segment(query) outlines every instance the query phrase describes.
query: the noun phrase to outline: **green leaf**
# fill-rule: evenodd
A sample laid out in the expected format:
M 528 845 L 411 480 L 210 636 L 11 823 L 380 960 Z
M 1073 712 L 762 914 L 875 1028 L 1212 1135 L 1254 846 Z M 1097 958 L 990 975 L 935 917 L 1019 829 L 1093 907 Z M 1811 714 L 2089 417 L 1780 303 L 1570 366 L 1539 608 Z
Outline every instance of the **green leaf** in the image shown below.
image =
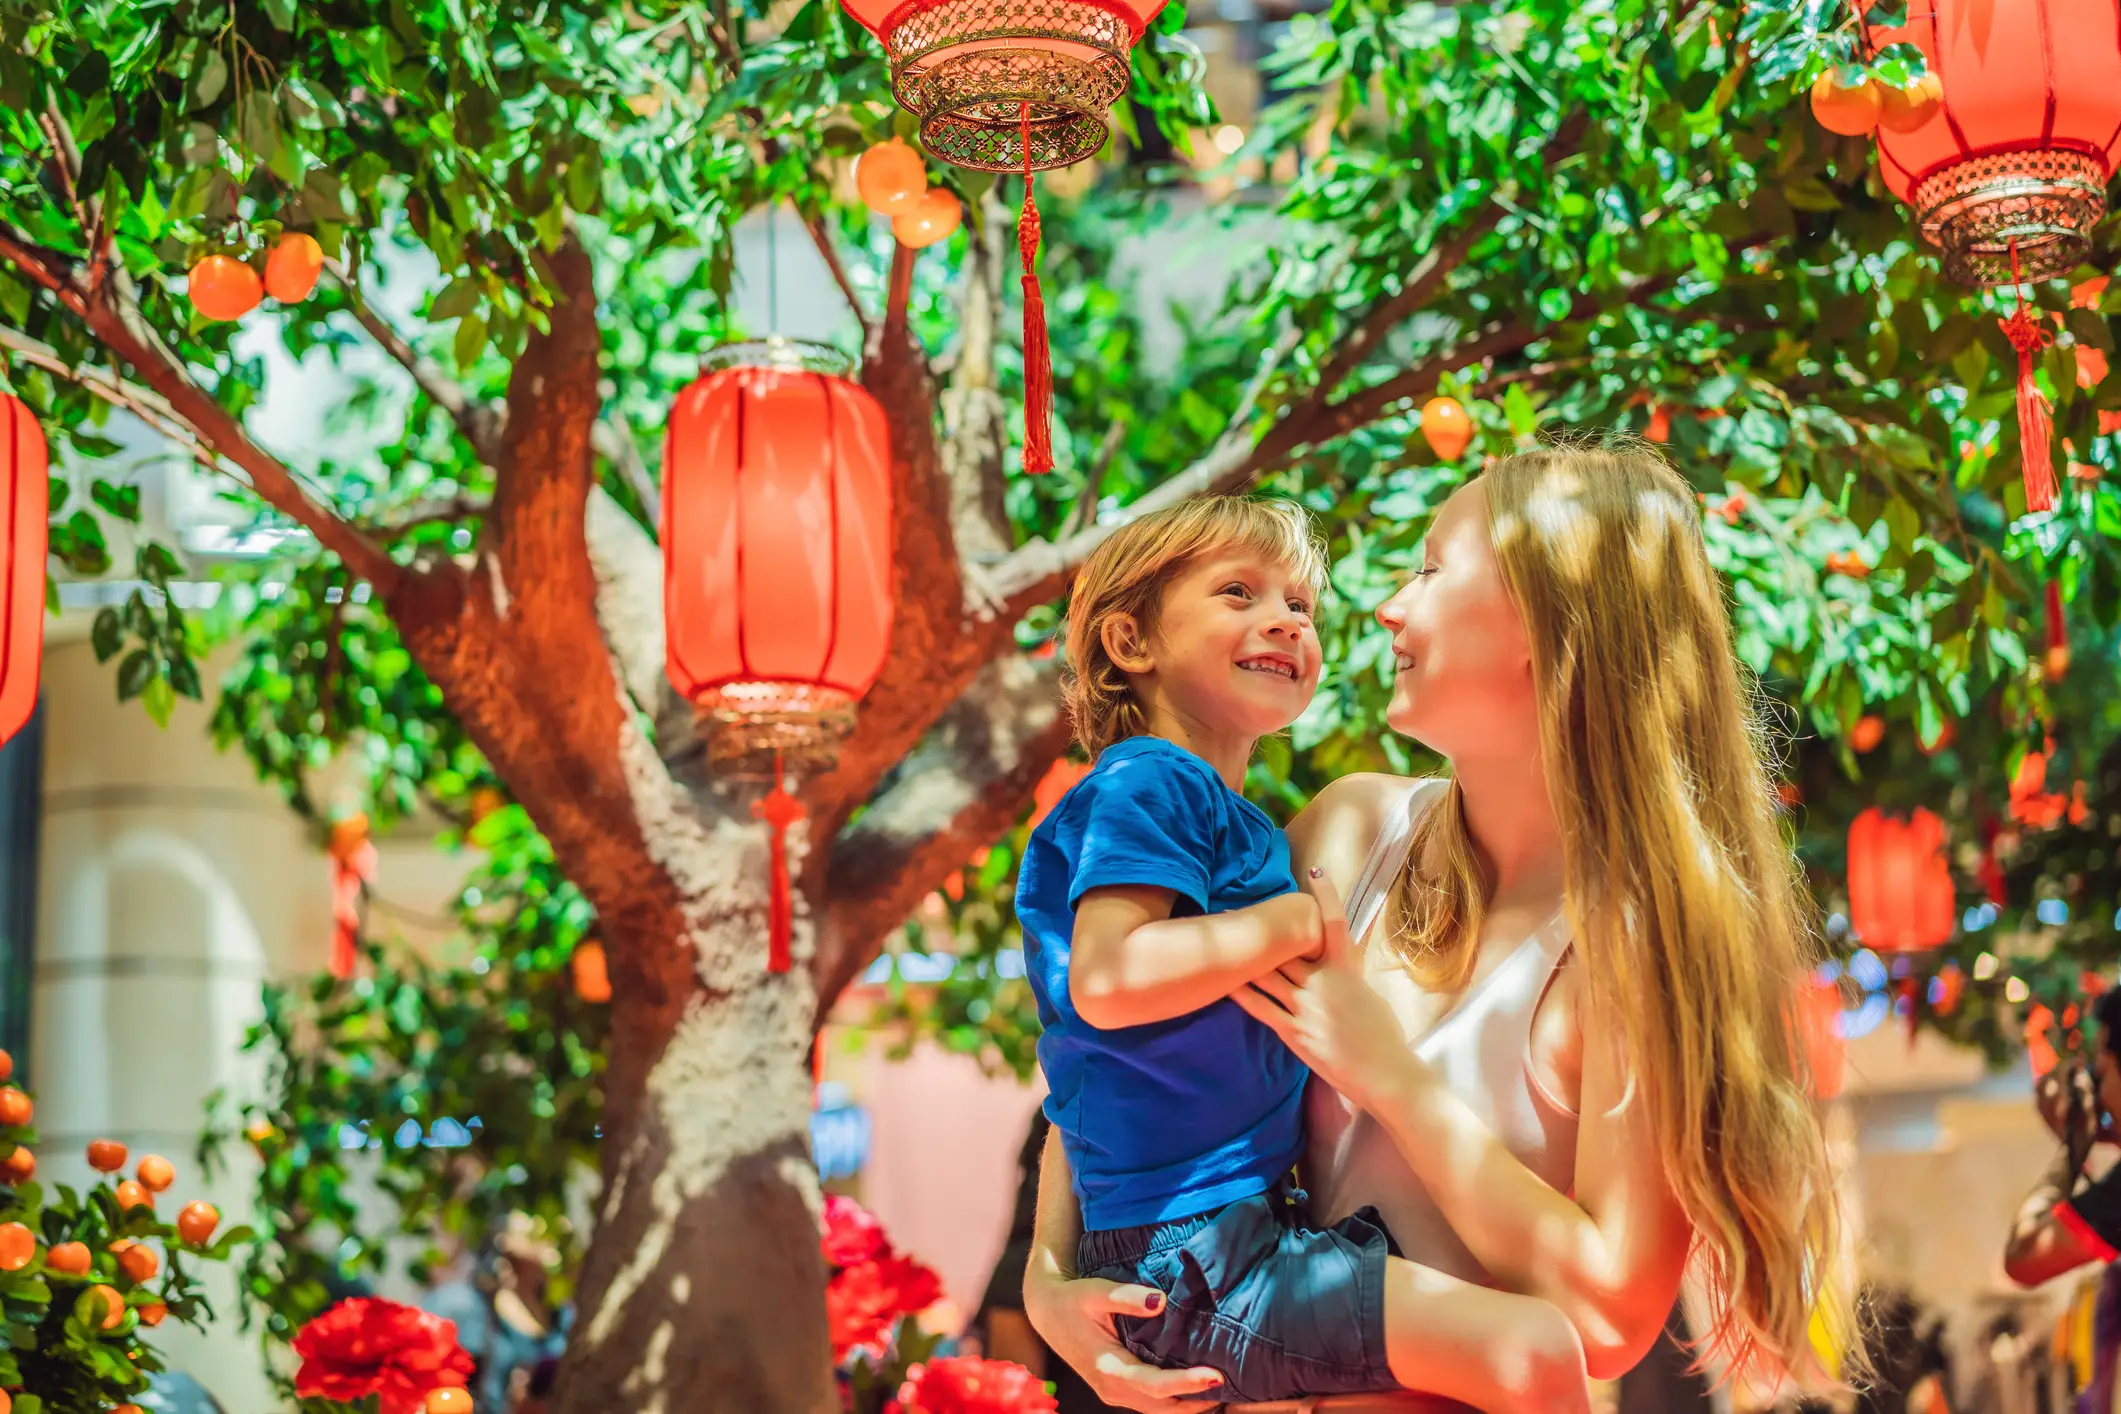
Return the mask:
M 91 484 L 91 500 L 108 514 L 127 522 L 138 523 L 140 516 L 140 488 L 136 485 L 119 485 L 97 477 Z
M 153 654 L 147 648 L 135 648 L 121 663 L 116 679 L 119 701 L 128 701 L 144 693 L 150 683 L 159 679 Z
M 98 611 L 93 622 L 91 632 L 91 644 L 99 663 L 106 662 L 121 650 L 124 640 L 124 634 L 117 610 L 112 607 L 104 607 Z
M 141 695 L 144 707 L 157 726 L 166 728 L 172 715 L 177 695 L 168 678 L 157 673 L 147 683 Z
M 261 164 L 271 166 L 280 152 L 282 140 L 278 110 L 272 94 L 260 87 L 245 93 L 240 104 L 238 130 L 239 139 L 250 157 Z
M 428 319 L 437 323 L 459 318 L 474 311 L 479 305 L 481 294 L 476 282 L 468 278 L 460 277 L 450 282 L 434 300 L 428 313 Z
M 228 75 L 227 63 L 217 49 L 208 48 L 203 50 L 187 84 L 185 92 L 190 109 L 194 111 L 208 107 L 218 99 L 226 86 Z
M 263 0 L 265 10 L 270 21 L 274 27 L 284 32 L 288 32 L 294 29 L 296 12 L 295 7 L 295 0 Z
M 473 313 L 463 318 L 459 324 L 453 346 L 455 359 L 460 369 L 469 369 L 476 361 L 487 344 L 487 329 L 484 319 Z

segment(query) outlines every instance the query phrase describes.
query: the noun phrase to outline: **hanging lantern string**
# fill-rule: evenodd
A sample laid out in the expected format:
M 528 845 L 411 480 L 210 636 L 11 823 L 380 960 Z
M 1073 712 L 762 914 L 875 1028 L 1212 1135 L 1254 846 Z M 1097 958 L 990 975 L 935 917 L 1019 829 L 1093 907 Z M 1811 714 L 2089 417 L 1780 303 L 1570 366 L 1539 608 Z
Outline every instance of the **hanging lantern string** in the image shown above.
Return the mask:
M 2010 249 L 2016 306 L 2012 314 L 1997 321 L 2019 356 L 2016 404 L 2021 440 L 2021 463 L 2028 512 L 2042 512 L 2054 509 L 2057 488 L 2052 468 L 2050 451 L 2051 407 L 2037 385 L 2034 356 L 2052 341 L 2052 335 L 2034 315 L 2020 272 L 2016 240 L 2011 240 Z
M 774 788 L 751 808 L 754 816 L 768 824 L 770 883 L 768 907 L 769 948 L 767 970 L 771 973 L 786 973 L 792 968 L 792 890 L 788 866 L 785 830 L 806 816 L 805 806 L 784 788 L 782 753 L 776 749 L 774 759 Z
M 1020 104 L 1020 127 L 1024 159 L 1024 197 L 1018 232 L 1022 271 L 1025 422 L 1023 468 L 1028 475 L 1050 472 L 1054 465 L 1051 442 L 1052 380 L 1044 303 L 1036 269 L 1036 258 L 1041 236 L 1040 216 L 1034 198 L 1029 102 Z

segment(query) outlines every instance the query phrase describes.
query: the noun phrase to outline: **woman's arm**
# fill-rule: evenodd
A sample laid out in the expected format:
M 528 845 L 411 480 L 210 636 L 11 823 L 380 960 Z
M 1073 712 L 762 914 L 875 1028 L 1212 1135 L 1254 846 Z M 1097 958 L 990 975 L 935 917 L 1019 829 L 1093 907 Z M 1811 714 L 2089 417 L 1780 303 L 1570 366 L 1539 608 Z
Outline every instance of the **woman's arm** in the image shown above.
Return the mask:
M 1164 1370 L 1141 1361 L 1117 1342 L 1112 1322 L 1116 1315 L 1150 1316 L 1164 1298 L 1154 1288 L 1076 1277 L 1074 1256 L 1080 1237 L 1080 1216 L 1059 1134 L 1050 1135 L 1042 1160 L 1033 1241 L 1024 1284 L 1024 1310 L 1032 1326 L 1051 1349 L 1079 1373 L 1103 1402 L 1148 1414 L 1200 1414 L 1207 1405 L 1190 1396 L 1218 1388 L 1222 1376 L 1212 1369 Z
M 1321 923 L 1316 903 L 1301 893 L 1280 896 L 1243 909 L 1184 917 L 1170 917 L 1176 894 L 1156 887 L 1104 887 L 1087 890 L 1076 908 L 1068 971 L 1070 998 L 1080 1019 L 1099 1030 L 1146 1024 L 1188 1014 L 1230 995 L 1233 991 L 1316 949 Z
M 1432 1070 L 1413 1058 L 1393 1071 L 1373 1101 L 1374 1112 L 1466 1246 L 1502 1288 L 1550 1300 L 1572 1319 L 1582 1337 L 1592 1379 L 1614 1378 L 1634 1365 L 1656 1340 L 1677 1293 L 1689 1248 L 1689 1225 L 1666 1180 L 1647 1105 L 1631 1088 L 1620 1040 L 1584 1008 L 1584 1062 L 1573 1198 L 1554 1189 L 1524 1165 Z

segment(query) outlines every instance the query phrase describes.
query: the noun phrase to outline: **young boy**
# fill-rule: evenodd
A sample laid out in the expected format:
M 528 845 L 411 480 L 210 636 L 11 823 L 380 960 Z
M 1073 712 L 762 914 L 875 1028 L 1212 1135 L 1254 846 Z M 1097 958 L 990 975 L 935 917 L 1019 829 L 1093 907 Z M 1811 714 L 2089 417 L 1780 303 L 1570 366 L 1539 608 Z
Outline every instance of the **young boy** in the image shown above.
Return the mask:
M 1218 1399 L 1257 1401 L 1398 1387 L 1388 1361 L 1385 1296 L 1389 1238 L 1370 1209 L 1323 1230 L 1304 1225 L 1290 1176 L 1301 1146 L 1305 1068 L 1271 1032 L 1227 999 L 1233 991 L 1322 945 L 1321 910 L 1294 882 L 1284 834 L 1238 790 L 1257 740 L 1292 724 L 1315 694 L 1321 661 L 1312 619 L 1325 564 L 1301 509 L 1289 503 L 1210 497 L 1146 517 L 1121 530 L 1088 561 L 1073 591 L 1068 631 L 1069 707 L 1093 768 L 1032 835 L 1020 873 L 1017 907 L 1044 1030 L 1038 1050 L 1050 1089 L 1045 1109 L 1062 1136 L 1083 1211 L 1082 1274 L 1154 1286 L 1167 1296 L 1160 1315 L 1119 1320 L 1121 1340 L 1140 1357 L 1165 1366 L 1209 1365 L 1225 1373 Z

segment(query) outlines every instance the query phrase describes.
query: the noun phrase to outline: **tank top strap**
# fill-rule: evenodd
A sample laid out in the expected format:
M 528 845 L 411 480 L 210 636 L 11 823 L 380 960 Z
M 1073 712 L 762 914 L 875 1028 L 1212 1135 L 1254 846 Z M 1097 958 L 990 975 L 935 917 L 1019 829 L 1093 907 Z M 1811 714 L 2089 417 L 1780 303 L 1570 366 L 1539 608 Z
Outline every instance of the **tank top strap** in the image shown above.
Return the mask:
M 1344 904 L 1351 942 L 1361 944 L 1389 901 L 1391 889 L 1409 855 L 1418 814 L 1446 783 L 1435 778 L 1412 781 L 1398 808 L 1390 812 Z

